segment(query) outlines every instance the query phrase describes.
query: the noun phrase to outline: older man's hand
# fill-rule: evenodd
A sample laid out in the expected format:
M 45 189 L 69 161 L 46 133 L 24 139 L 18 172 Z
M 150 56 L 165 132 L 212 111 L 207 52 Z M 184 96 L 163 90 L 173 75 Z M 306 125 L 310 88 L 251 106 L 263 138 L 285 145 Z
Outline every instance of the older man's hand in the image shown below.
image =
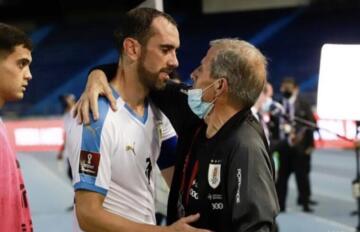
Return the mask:
M 73 111 L 73 116 L 77 118 L 78 123 L 82 123 L 89 124 L 90 122 L 90 112 L 92 112 L 94 120 L 99 120 L 98 101 L 99 96 L 105 96 L 109 101 L 112 109 L 115 111 L 117 110 L 116 101 L 112 94 L 112 91 L 108 82 L 106 76 L 104 72 L 100 70 L 93 70 L 89 75 L 85 90 L 76 104 Z

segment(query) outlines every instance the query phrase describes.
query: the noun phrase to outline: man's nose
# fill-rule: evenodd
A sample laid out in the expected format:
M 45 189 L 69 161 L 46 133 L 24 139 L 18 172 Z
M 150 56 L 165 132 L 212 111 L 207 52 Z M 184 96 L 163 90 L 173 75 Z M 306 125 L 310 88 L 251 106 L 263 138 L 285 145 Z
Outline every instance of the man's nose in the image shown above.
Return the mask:
M 28 67 L 26 72 L 25 73 L 25 79 L 30 80 L 32 79 L 32 75 L 29 67 Z
M 173 52 L 170 59 L 168 63 L 171 67 L 176 68 L 180 65 L 179 64 L 177 57 L 176 52 Z

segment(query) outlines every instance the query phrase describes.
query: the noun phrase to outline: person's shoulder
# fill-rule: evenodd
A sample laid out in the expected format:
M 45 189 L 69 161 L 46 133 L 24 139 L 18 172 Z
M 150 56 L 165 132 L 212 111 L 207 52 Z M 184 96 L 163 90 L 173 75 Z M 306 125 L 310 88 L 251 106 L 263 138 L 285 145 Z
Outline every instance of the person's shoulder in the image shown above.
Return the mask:
M 106 116 L 107 113 L 109 113 L 109 111 L 112 111 L 111 108 L 110 102 L 105 97 L 101 96 L 100 96 L 98 100 L 98 107 L 99 113 L 99 117 L 102 118 L 102 116 Z
M 110 113 L 114 113 L 114 112 L 111 108 L 110 102 L 108 101 L 106 97 L 102 96 L 101 95 L 98 99 L 98 103 L 99 119 L 98 118 L 97 122 L 104 122 L 106 118 L 106 116 Z M 120 95 L 116 92 L 114 88 L 110 88 L 112 89 L 112 93 L 113 97 L 117 100 L 116 101 L 117 106 L 119 103 Z
M 96 120 L 94 120 L 93 115 L 91 112 L 89 116 L 90 118 L 90 123 L 87 125 L 83 125 L 83 133 L 87 133 L 100 135 L 103 129 L 107 123 L 109 117 L 107 116 L 110 114 L 115 114 L 115 113 L 111 108 L 109 101 L 104 97 L 100 96 L 98 100 L 98 106 L 99 118 Z
M 250 115 L 249 118 L 244 121 L 245 122 L 241 124 L 241 126 L 234 128 L 236 135 L 237 136 L 234 136 L 235 141 L 234 142 L 240 147 L 245 148 L 250 147 L 248 148 L 257 147 L 264 147 L 261 135 L 261 130 L 262 130 L 261 126 L 257 125 L 254 125 L 258 123 L 253 115 Z

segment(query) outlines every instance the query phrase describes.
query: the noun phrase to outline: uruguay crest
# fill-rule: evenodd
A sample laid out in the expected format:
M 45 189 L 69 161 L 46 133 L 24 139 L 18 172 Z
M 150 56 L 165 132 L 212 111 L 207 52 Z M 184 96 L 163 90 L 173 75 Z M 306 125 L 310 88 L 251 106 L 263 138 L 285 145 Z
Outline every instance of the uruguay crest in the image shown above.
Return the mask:
M 210 186 L 214 189 L 218 187 L 220 183 L 221 178 L 220 180 L 221 174 L 220 176 L 221 170 L 221 164 L 209 164 L 208 175 L 208 182 Z

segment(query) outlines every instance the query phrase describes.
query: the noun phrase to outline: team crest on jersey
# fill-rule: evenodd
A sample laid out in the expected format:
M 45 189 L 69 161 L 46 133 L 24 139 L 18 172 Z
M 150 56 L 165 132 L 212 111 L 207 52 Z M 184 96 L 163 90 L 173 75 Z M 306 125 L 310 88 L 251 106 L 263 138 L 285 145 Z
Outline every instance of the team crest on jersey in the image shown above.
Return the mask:
M 214 189 L 218 187 L 220 183 L 221 179 L 220 180 L 221 176 L 220 174 L 221 170 L 221 164 L 209 164 L 208 175 L 208 182 L 210 186 Z
M 93 176 L 97 176 L 99 163 L 100 163 L 100 154 L 98 153 L 91 152 L 82 150 L 80 154 L 79 171 L 79 173 L 82 173 Z

